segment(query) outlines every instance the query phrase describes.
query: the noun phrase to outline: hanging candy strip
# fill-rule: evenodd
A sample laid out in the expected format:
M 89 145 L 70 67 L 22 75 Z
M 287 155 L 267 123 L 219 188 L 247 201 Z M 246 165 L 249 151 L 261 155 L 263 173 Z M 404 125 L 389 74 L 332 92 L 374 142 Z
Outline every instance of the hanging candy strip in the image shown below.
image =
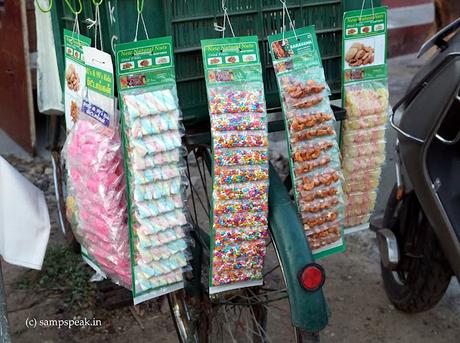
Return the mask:
M 215 293 L 231 289 L 262 284 L 262 271 L 265 253 L 265 240 L 267 236 L 268 186 L 268 140 L 265 102 L 257 37 L 238 37 L 225 39 L 203 40 L 202 46 L 210 113 L 213 144 L 212 245 L 211 264 L 210 293 Z
M 342 132 L 341 147 L 343 157 L 344 185 L 346 204 L 344 226 L 350 227 L 366 223 L 375 207 L 376 193 L 379 183 L 382 166 L 385 160 L 385 132 L 388 108 L 387 68 L 386 64 L 387 10 L 386 6 L 370 9 L 345 12 L 343 23 L 343 72 L 342 76 L 343 84 L 343 104 L 347 111 L 347 118 L 344 123 Z
M 304 225 L 305 234 L 315 257 L 321 257 L 345 250 L 342 235 L 343 204 L 342 179 L 338 145 L 336 141 L 335 120 L 329 101 L 329 92 L 321 62 L 314 27 L 304 27 L 268 37 L 272 58 L 280 92 L 281 100 L 287 131 L 290 165 L 295 197 L 300 219 Z
M 120 106 L 122 113 L 123 134 L 125 153 L 125 166 L 128 184 L 129 222 L 131 238 L 131 248 L 134 304 L 177 290 L 183 287 L 183 272 L 188 267 L 187 234 L 186 206 L 183 197 L 184 192 L 183 161 L 180 153 L 182 144 L 181 139 L 182 132 L 176 90 L 171 36 L 154 39 L 117 45 L 116 50 Z

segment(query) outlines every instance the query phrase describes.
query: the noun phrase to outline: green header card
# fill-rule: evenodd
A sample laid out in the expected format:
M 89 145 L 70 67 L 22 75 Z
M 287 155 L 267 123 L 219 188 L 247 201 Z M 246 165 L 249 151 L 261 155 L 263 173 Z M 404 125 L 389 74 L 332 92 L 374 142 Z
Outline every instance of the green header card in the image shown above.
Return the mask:
M 343 84 L 362 81 L 380 79 L 387 77 L 387 66 L 386 62 L 387 48 L 387 7 L 378 7 L 369 9 L 349 11 L 344 13 L 343 22 L 342 67 L 342 78 Z
M 161 83 L 165 80 L 175 80 L 173 47 L 172 42 L 172 37 L 168 36 L 135 42 L 120 44 L 116 44 L 116 69 L 118 77 L 118 86 L 120 90 L 139 88 Z
M 232 67 L 240 67 L 260 64 L 260 59 L 257 36 L 246 36 L 244 37 L 238 37 L 219 39 L 210 39 L 201 41 L 203 56 L 203 61 L 205 70 Z
M 64 29 L 64 37 L 65 57 L 70 59 L 80 64 L 84 64 L 84 60 L 83 47 L 91 45 L 91 39 L 87 37 L 69 30 Z
M 113 97 L 114 95 L 113 78 L 113 74 L 111 73 L 95 67 L 87 65 L 86 74 L 86 84 L 88 88 L 108 97 Z
M 314 26 L 309 26 L 286 32 L 269 36 L 268 37 L 269 47 L 274 65 L 277 73 L 293 70 L 293 69 L 317 66 L 322 66 L 321 58 Z
M 261 69 L 258 36 L 245 36 L 239 37 L 201 40 L 203 62 L 207 84 L 218 83 L 224 83 L 260 81 L 261 77 Z

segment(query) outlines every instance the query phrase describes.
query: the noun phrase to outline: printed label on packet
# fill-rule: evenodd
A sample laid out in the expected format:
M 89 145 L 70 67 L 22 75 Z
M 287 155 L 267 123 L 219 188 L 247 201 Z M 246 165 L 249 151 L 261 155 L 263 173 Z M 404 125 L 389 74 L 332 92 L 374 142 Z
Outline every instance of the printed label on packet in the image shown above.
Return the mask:
M 71 31 L 64 29 L 65 74 L 64 77 L 64 98 L 65 116 L 66 128 L 69 131 L 77 120 L 79 111 L 82 105 L 82 100 L 86 93 L 86 75 L 85 56 L 83 48 L 91 45 L 91 39 Z
M 110 114 L 105 111 L 97 106 L 88 102 L 87 100 L 83 100 L 83 104 L 81 110 L 82 112 L 95 119 L 107 127 L 109 127 L 110 123 Z
M 387 7 L 377 7 L 372 9 L 357 10 L 344 12 L 343 23 L 342 68 L 342 77 L 343 85 L 354 82 L 387 78 L 386 52 L 387 48 Z
M 120 90 L 143 87 L 156 84 L 163 79 L 174 79 L 174 63 L 173 54 L 172 37 L 162 37 L 149 40 L 120 44 L 116 45 L 116 66 Z
M 206 73 L 207 82 L 211 83 L 220 82 L 241 82 L 254 80 L 259 82 L 260 78 L 257 71 L 260 66 L 260 55 L 258 45 L 258 39 L 252 39 L 252 37 L 237 37 L 230 40 L 214 39 L 206 40 L 202 42 L 203 46 L 203 61 Z
M 83 51 L 86 57 L 86 77 L 87 93 L 83 101 L 81 109 L 83 113 L 85 113 L 96 120 L 100 122 L 106 127 L 110 127 L 116 124 L 118 120 L 115 116 L 114 82 L 114 78 L 111 55 L 91 47 L 84 47 Z

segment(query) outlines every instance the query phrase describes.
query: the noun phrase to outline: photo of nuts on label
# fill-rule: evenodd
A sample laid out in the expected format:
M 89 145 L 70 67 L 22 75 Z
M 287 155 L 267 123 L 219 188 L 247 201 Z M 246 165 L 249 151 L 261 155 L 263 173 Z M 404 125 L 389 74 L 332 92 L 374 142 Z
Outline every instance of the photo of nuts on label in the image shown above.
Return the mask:
M 66 79 L 67 87 L 71 90 L 78 92 L 80 88 L 80 78 L 77 72 L 76 71 L 74 64 L 69 64 L 69 65 L 66 71 Z
M 348 66 L 352 67 L 362 66 L 374 63 L 374 48 L 370 46 L 367 46 L 361 43 L 357 42 L 352 44 L 348 50 L 345 55 L 345 61 L 350 65 Z
M 77 101 L 71 100 L 70 107 L 70 114 L 71 118 L 74 123 L 77 121 L 78 117 L 78 106 L 76 102 Z

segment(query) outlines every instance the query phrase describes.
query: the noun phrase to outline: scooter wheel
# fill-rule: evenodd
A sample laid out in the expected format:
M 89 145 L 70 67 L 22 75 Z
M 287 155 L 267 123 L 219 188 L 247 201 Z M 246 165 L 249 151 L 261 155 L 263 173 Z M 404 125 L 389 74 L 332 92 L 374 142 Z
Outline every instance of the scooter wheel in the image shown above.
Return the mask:
M 397 238 L 400 255 L 400 260 L 395 270 L 387 268 L 381 263 L 381 269 L 384 287 L 388 298 L 395 307 L 403 312 L 414 313 L 425 311 L 435 306 L 442 298 L 451 280 L 452 272 L 449 263 L 445 258 L 438 241 L 430 224 L 426 217 L 414 192 L 407 194 L 402 199 L 397 200 L 395 185 L 388 201 L 383 222 L 384 227 L 391 229 Z

